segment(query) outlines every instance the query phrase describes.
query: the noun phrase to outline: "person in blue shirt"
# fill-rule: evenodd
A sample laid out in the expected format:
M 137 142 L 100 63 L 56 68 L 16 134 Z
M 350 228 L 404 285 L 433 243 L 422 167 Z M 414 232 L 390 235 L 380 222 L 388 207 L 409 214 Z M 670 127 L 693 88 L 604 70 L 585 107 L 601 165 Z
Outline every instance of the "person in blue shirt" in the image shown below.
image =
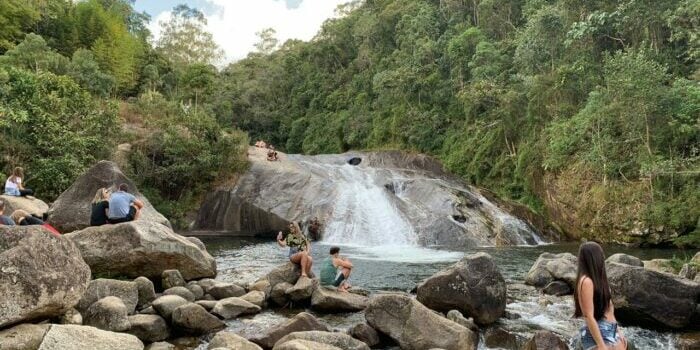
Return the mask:
M 137 220 L 140 216 L 140 212 L 144 205 L 142 201 L 137 199 L 134 195 L 128 193 L 128 185 L 123 183 L 119 185 L 119 190 L 110 195 L 108 207 L 108 219 L 109 223 L 114 224 Z
M 13 219 L 9 217 L 4 215 L 5 204 L 1 199 L 0 201 L 0 225 L 14 226 L 15 224 L 14 220 Z

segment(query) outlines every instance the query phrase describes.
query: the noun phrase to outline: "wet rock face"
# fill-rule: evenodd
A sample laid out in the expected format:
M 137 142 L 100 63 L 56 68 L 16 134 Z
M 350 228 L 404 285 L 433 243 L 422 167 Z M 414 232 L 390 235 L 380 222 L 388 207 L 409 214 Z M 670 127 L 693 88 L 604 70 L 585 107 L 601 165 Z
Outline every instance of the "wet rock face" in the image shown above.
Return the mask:
M 351 206 L 342 202 L 357 192 L 352 189 L 358 184 L 395 210 L 409 228 L 415 231 L 419 245 L 440 245 L 456 247 L 470 247 L 482 245 L 536 244 L 537 240 L 533 233 L 533 228 L 527 222 L 508 215 L 504 209 L 455 177 L 444 172 L 440 163 L 429 157 L 401 152 L 377 152 L 352 154 L 363 159 L 359 166 L 346 165 L 349 154 L 312 156 L 286 155 L 278 162 L 267 162 L 258 149 L 249 150 L 250 167 L 233 188 L 222 188 L 208 195 L 201 207 L 194 229 L 226 231 L 236 235 L 260 235 L 273 237 L 277 231 L 285 229 L 290 221 L 318 217 L 324 227 L 340 220 L 340 212 Z
M 566 282 L 572 289 L 576 286 L 577 263 L 577 258 L 573 254 L 567 253 L 554 254 L 550 253 L 543 253 L 538 258 L 529 271 L 525 280 L 526 284 L 541 288 L 556 280 L 560 280 Z
M 49 223 L 62 232 L 70 232 L 88 227 L 91 213 L 91 203 L 96 193 L 99 188 L 110 188 L 115 189 L 122 183 L 126 183 L 129 187 L 129 191 L 145 204 L 141 212 L 140 220 L 159 223 L 170 227 L 170 223 L 165 217 L 155 210 L 146 197 L 141 194 L 134 183 L 126 177 L 115 163 L 107 161 L 100 161 L 81 176 L 65 191 L 55 200 L 49 210 Z
M 74 243 L 64 237 L 56 237 L 40 226 L 0 226 L 0 328 L 21 322 L 60 316 L 76 305 L 87 288 L 90 277 L 90 268 L 83 260 L 78 249 Z

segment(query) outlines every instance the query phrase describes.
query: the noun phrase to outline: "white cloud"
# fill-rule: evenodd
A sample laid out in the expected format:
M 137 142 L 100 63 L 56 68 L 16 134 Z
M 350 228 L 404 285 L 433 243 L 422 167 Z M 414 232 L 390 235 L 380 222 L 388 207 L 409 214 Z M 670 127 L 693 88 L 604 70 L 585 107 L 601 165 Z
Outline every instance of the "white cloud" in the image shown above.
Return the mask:
M 212 33 L 217 44 L 226 52 L 226 62 L 238 60 L 245 57 L 249 52 L 254 51 L 254 44 L 257 40 L 256 32 L 269 27 L 276 29 L 278 40 L 282 43 L 289 39 L 299 39 L 307 41 L 313 38 L 325 20 L 334 16 L 334 11 L 338 5 L 348 2 L 348 0 L 303 0 L 298 8 L 287 8 L 286 1 L 266 0 L 206 0 L 221 9 L 213 13 L 207 14 L 207 29 Z M 151 23 L 150 28 L 156 40 L 160 34 L 160 21 L 168 19 L 171 14 L 169 11 L 158 14 Z

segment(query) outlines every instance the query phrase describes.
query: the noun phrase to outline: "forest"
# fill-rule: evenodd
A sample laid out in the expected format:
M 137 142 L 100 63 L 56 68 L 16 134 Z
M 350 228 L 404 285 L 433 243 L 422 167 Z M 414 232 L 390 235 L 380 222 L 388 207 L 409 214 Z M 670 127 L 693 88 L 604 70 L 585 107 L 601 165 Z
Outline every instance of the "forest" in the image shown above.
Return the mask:
M 573 238 L 592 238 L 607 242 L 659 245 L 700 246 L 700 2 L 696 0 L 355 0 L 339 7 L 335 18 L 327 20 L 313 40 L 278 42 L 274 29 L 261 29 L 255 53 L 224 66 L 223 54 L 206 31 L 203 13 L 183 5 L 176 7 L 171 21 L 161 24 L 163 35 L 155 41 L 147 29 L 149 15 L 136 12 L 129 0 L 5 0 L 0 3 L 0 91 L 1 169 L 24 165 L 34 186 L 51 199 L 64 190 L 79 173 L 99 159 L 118 158 L 117 145 L 128 143 L 133 147 L 123 165 L 167 216 L 183 219 L 204 193 L 245 169 L 245 150 L 250 140 L 264 139 L 287 153 L 321 154 L 360 150 L 398 149 L 435 155 L 454 174 L 541 214 Z

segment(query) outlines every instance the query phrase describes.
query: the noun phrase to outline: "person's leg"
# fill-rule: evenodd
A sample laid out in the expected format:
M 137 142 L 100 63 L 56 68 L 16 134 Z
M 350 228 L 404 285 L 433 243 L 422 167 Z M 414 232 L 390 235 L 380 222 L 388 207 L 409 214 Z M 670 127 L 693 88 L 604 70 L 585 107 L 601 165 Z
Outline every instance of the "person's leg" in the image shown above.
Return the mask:
M 307 258 L 307 265 L 306 267 L 307 275 L 309 271 L 311 271 L 313 260 L 313 259 L 309 254 L 305 254 Z
M 344 279 L 340 287 L 342 290 L 347 291 L 351 286 L 348 282 L 351 272 L 351 269 L 349 268 L 343 268 L 341 271 L 344 277 Z
M 129 214 L 133 219 L 134 221 L 139 219 L 141 212 L 142 211 L 135 206 L 133 204 L 130 208 L 130 212 Z
M 20 196 L 26 197 L 27 196 L 32 196 L 34 194 L 33 190 L 26 188 L 24 189 L 20 189 Z

